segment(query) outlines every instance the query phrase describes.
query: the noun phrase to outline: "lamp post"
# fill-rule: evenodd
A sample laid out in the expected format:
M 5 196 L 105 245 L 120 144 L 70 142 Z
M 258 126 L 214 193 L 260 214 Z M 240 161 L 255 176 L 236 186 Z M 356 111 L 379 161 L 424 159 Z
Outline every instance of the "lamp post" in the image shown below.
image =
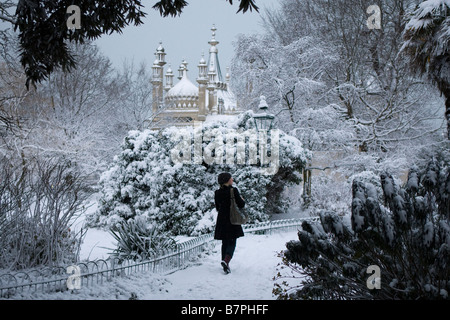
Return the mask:
M 259 146 L 258 146 L 261 165 L 267 164 L 268 156 L 267 151 L 271 152 L 267 145 L 267 140 L 270 129 L 271 130 L 272 126 L 275 116 L 267 112 L 268 106 L 264 96 L 260 96 L 259 112 L 253 115 L 253 118 L 258 138 Z
M 271 129 L 275 117 L 274 115 L 267 112 L 268 106 L 264 96 L 261 96 L 260 99 L 259 109 L 259 113 L 253 115 L 253 117 L 255 125 L 257 131 L 263 130 L 267 132 Z

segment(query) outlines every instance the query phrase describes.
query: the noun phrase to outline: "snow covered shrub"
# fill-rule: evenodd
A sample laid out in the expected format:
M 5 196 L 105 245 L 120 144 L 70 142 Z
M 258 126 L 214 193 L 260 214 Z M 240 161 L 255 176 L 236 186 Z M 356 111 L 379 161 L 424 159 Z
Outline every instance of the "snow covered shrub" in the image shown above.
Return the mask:
M 40 266 L 57 265 L 77 261 L 82 235 L 71 230 L 73 219 L 84 211 L 83 202 L 88 196 L 87 185 L 77 170 L 73 170 L 71 164 L 60 159 L 32 159 L 19 161 L 3 158 L 0 163 L 0 268 L 21 269 Z
M 234 155 L 235 159 L 231 163 L 224 158 L 220 164 L 220 146 L 216 146 L 221 137 L 224 145 L 246 143 L 245 152 L 247 160 L 251 148 L 256 146 L 249 140 L 239 142 L 236 133 L 252 129 L 251 112 L 247 112 L 240 115 L 234 123 L 208 122 L 199 127 L 171 127 L 156 131 L 131 131 L 125 139 L 120 154 L 116 156 L 109 170 L 103 173 L 100 180 L 101 196 L 99 203 L 99 210 L 88 218 L 88 226 L 98 225 L 112 227 L 129 219 L 141 216 L 146 218 L 147 224 L 157 226 L 162 232 L 168 232 L 172 235 L 196 235 L 213 231 L 216 215 L 214 200 L 214 191 L 218 188 L 217 177 L 220 172 L 228 171 L 233 175 L 236 186 L 246 201 L 246 206 L 252 222 L 269 220 L 269 214 L 277 210 L 279 196 L 285 184 L 300 182 L 299 174 L 309 155 L 308 151 L 304 150 L 299 140 L 280 131 L 279 138 L 279 169 L 275 175 L 262 174 L 259 163 L 250 165 L 236 160 L 239 155 Z M 183 151 L 178 153 L 181 144 Z
M 450 182 L 449 157 L 444 158 L 437 156 L 427 166 L 420 169 L 416 167 L 410 170 L 407 183 L 402 188 L 395 182 L 392 176 L 386 173 L 382 174 L 380 180 L 383 193 L 383 201 L 379 200 L 377 189 L 373 184 L 355 179 L 352 186 L 352 208 L 351 223 L 345 223 L 336 213 L 323 211 L 320 216 L 320 224 L 304 222 L 298 234 L 299 241 L 291 241 L 286 244 L 287 250 L 282 253 L 282 264 L 305 276 L 301 286 L 289 289 L 281 285 L 275 285 L 274 292 L 281 299 L 449 299 L 450 281 Z M 380 286 L 373 288 L 369 282 L 371 274 L 369 266 L 377 266 L 380 271 Z
M 364 171 L 355 174 L 351 176 L 348 180 L 350 186 L 352 185 L 353 181 L 357 180 L 358 181 L 367 184 L 371 185 L 377 190 L 375 190 L 377 198 L 380 202 L 383 200 L 383 192 L 381 183 L 380 178 L 380 176 L 376 174 L 372 171 Z M 398 179 L 395 183 L 399 183 Z
M 166 234 L 161 232 L 155 227 L 147 224 L 146 221 L 137 216 L 137 219 L 130 219 L 118 225 L 113 226 L 110 231 L 117 243 L 117 248 L 113 251 L 112 256 L 117 257 L 121 260 L 126 259 L 140 260 L 149 258 L 165 251 L 169 249 L 174 248 L 176 244 L 175 240 Z

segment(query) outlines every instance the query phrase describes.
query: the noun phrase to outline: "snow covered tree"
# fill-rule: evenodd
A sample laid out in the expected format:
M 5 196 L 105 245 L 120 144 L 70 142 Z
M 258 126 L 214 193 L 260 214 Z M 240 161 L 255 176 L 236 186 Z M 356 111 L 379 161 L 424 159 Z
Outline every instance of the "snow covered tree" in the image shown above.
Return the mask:
M 337 59 L 330 45 L 315 38 L 306 36 L 301 38 L 297 35 L 288 42 L 268 34 L 269 35 L 251 35 L 247 36 L 241 35 L 235 43 L 235 53 L 231 69 L 232 74 L 239 74 L 232 81 L 232 88 L 243 105 L 250 107 L 257 106 L 261 95 L 266 97 L 268 104 L 272 106 L 273 112 L 278 112 L 286 108 L 286 112 L 280 115 L 289 122 L 289 130 L 301 117 L 299 110 L 306 108 L 312 104 L 316 106 L 318 93 L 323 91 L 325 87 L 321 76 L 329 65 Z
M 282 0 L 278 9 L 268 9 L 263 17 L 267 31 L 261 35 L 243 36 L 236 43 L 236 53 L 232 70 L 234 74 L 243 74 L 236 81 L 233 88 L 239 99 L 248 99 L 246 105 L 253 107 L 257 104 L 257 95 L 269 88 L 268 101 L 276 111 L 289 110 L 279 114 L 279 121 L 285 124 L 287 130 L 297 130 L 296 134 L 300 133 L 308 122 L 309 109 L 331 111 L 335 116 L 336 135 L 330 134 L 329 147 L 333 147 L 336 141 L 335 137 L 342 137 L 342 124 L 347 127 L 346 138 L 338 143 L 355 146 L 364 152 L 386 153 L 401 147 L 408 151 L 410 143 L 427 145 L 430 139 L 438 140 L 442 130 L 442 101 L 437 90 L 431 85 L 411 74 L 408 63 L 398 54 L 402 46 L 402 33 L 405 23 L 402 19 L 406 9 L 415 1 L 411 0 L 388 1 L 380 5 L 382 17 L 382 30 L 368 30 L 366 10 L 374 1 L 344 0 L 331 1 L 321 0 Z M 308 127 L 314 128 L 316 124 L 313 117 Z M 304 136 L 311 136 L 310 129 Z M 331 126 L 329 133 L 335 128 Z
M 417 71 L 428 76 L 436 85 L 445 98 L 445 115 L 447 123 L 447 136 L 450 140 L 450 36 L 450 1 L 446 0 L 428 0 L 419 4 L 416 9 L 411 15 L 408 22 L 405 27 L 404 34 L 405 42 L 403 46 L 404 50 L 408 53 L 411 58 L 411 64 Z
M 75 45 L 70 47 L 78 53 L 78 68 L 70 73 L 56 71 L 35 90 L 27 90 L 23 84 L 24 78 L 16 53 L 18 44 L 14 34 L 8 33 L 4 34 L 5 46 L 0 46 L 0 152 L 7 154 L 14 154 L 25 159 L 31 158 L 37 155 L 41 157 L 58 157 L 68 159 L 74 164 L 78 165 L 83 174 L 95 177 L 106 168 L 106 164 L 118 150 L 122 139 L 128 131 L 123 124 L 125 114 L 129 115 L 129 105 L 121 103 L 139 90 L 133 85 L 122 86 L 124 79 L 116 74 L 109 61 L 94 44 Z
M 350 199 L 343 197 L 350 192 L 351 183 L 345 180 L 359 172 L 370 171 L 377 175 L 388 169 L 395 175 L 400 175 L 400 170 L 405 170 L 416 161 L 425 146 L 436 146 L 443 141 L 444 124 L 443 117 L 443 100 L 435 86 L 411 72 L 409 62 L 400 54 L 403 41 L 404 17 L 409 8 L 416 5 L 417 0 L 401 0 L 378 2 L 367 0 L 281 0 L 276 8 L 266 9 L 262 14 L 265 30 L 262 34 L 241 36 L 235 43 L 236 50 L 231 73 L 243 75 L 230 81 L 238 100 L 246 101 L 246 106 L 256 109 L 260 92 L 266 92 L 267 99 L 277 117 L 286 132 L 296 137 L 314 154 L 312 167 L 321 168 L 330 167 L 328 171 L 313 170 L 310 208 L 314 211 L 334 203 L 340 212 L 350 205 Z M 382 29 L 371 29 L 367 28 L 367 7 L 377 3 L 381 9 Z M 340 184 L 329 176 L 335 173 L 342 178 Z
M 274 293 L 283 299 L 449 299 L 450 281 L 450 154 L 446 150 L 435 155 L 426 166 L 414 167 L 410 170 L 407 183 L 401 188 L 389 173 L 380 175 L 380 181 L 383 192 L 383 201 L 379 202 L 379 195 L 373 184 L 354 179 L 352 190 L 353 199 L 350 221 L 347 222 L 333 212 L 322 211 L 319 223 L 304 222 L 298 234 L 299 241 L 291 241 L 286 244 L 287 250 L 282 253 L 283 266 L 288 267 L 304 277 L 300 286 L 291 288 L 287 282 L 274 288 Z M 375 276 L 370 274 L 379 267 L 379 275 Z
M 32 140 L 32 134 L 27 140 L 28 145 L 42 153 L 51 153 L 63 155 L 78 163 L 85 174 L 97 174 L 106 168 L 106 164 L 119 147 L 122 138 L 126 131 L 124 129 L 120 132 L 118 127 L 120 116 L 120 96 L 122 92 L 119 80 L 115 75 L 111 63 L 108 58 L 101 53 L 98 47 L 91 43 L 87 43 L 83 45 L 70 45 L 71 50 L 77 53 L 78 59 L 78 68 L 69 73 L 56 71 L 36 90 L 35 101 L 32 111 L 40 114 L 39 120 L 31 116 L 29 120 L 35 124 L 31 130 L 37 134 Z
M 113 226 L 138 217 L 145 217 L 147 223 L 173 235 L 194 235 L 213 231 L 217 212 L 214 203 L 214 191 L 218 188 L 217 177 L 220 172 L 227 171 L 231 172 L 235 180 L 235 184 L 246 202 L 248 212 L 252 222 L 266 221 L 271 213 L 280 211 L 279 195 L 283 190 L 284 185 L 291 183 L 299 183 L 301 170 L 304 166 L 309 154 L 302 146 L 299 140 L 280 131 L 279 138 L 279 168 L 275 175 L 261 174 L 261 165 L 226 161 L 211 161 L 211 156 L 220 158 L 220 147 L 215 144 L 221 140 L 227 146 L 227 139 L 237 145 L 236 130 L 252 129 L 251 111 L 240 115 L 238 119 L 232 126 L 220 122 L 209 122 L 198 128 L 188 127 L 184 128 L 170 127 L 157 131 L 146 130 L 142 131 L 131 131 L 125 139 L 120 154 L 116 156 L 109 170 L 103 173 L 100 183 L 101 194 L 99 211 L 90 217 L 89 224 Z M 179 143 L 188 143 L 188 154 L 194 153 L 187 162 L 174 161 Z M 199 146 L 202 154 L 196 159 L 195 147 L 196 137 L 201 137 Z M 248 141 L 247 155 L 254 142 Z M 189 137 L 187 142 L 179 138 Z
M 151 78 L 152 80 L 151 68 L 146 65 L 146 63 L 142 62 L 137 66 L 132 60 L 131 62 L 124 62 L 121 72 L 116 77 L 120 87 L 119 92 L 119 104 L 117 112 L 117 119 L 119 122 L 117 127 L 123 134 L 121 140 L 129 130 L 142 130 L 148 126 L 148 121 L 154 116 L 152 113 L 152 91 Z

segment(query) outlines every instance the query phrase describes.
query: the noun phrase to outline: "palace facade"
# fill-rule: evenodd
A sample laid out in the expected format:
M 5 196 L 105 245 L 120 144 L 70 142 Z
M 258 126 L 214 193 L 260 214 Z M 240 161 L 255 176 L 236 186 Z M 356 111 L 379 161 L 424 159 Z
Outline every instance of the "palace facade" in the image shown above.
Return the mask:
M 229 115 L 235 115 L 242 112 L 238 107 L 235 97 L 229 88 L 230 76 L 228 68 L 224 77 L 220 67 L 217 45 L 220 43 L 215 39 L 217 29 L 213 26 L 211 29 L 212 33 L 212 38 L 208 41 L 209 47 L 208 61 L 207 62 L 203 54 L 197 66 L 198 70 L 198 76 L 195 81 L 197 85 L 192 82 L 188 76 L 188 64 L 184 59 L 178 70 L 178 82 L 174 85 L 174 72 L 170 66 L 164 71 L 166 53 L 161 42 L 155 53 L 156 59 L 153 64 L 152 69 L 153 101 L 152 107 L 153 115 L 151 126 L 152 129 L 158 129 L 168 125 L 179 126 L 189 126 L 193 125 L 194 121 L 205 121 L 209 115 L 216 115 L 220 114 Z

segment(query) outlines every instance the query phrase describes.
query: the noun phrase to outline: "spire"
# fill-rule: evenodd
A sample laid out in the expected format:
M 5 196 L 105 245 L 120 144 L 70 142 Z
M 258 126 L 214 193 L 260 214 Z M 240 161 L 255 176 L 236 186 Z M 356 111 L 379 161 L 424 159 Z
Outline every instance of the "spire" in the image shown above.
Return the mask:
M 219 42 L 215 39 L 217 29 L 214 24 L 211 29 L 212 33 L 212 37 L 210 41 L 208 42 L 211 46 L 209 50 L 209 58 L 208 62 L 209 70 L 209 75 L 214 69 L 215 75 L 215 82 L 223 82 L 223 80 L 220 68 L 218 57 L 218 50 L 216 46 Z M 211 74 L 210 77 L 211 79 Z
M 186 58 L 183 58 L 182 65 L 183 65 L 186 72 L 188 71 L 187 66 L 188 64 L 186 60 L 184 59 Z
M 204 58 L 204 52 L 202 52 L 202 56 L 199 62 L 199 65 L 206 65 L 206 62 Z
M 179 73 L 178 78 L 180 80 L 185 76 L 187 76 L 187 70 L 188 72 L 187 66 L 188 64 L 186 60 L 184 58 L 178 70 Z
M 212 33 L 212 37 L 210 41 L 208 42 L 211 46 L 215 46 L 219 43 L 215 38 L 216 33 L 215 33 L 217 29 L 215 26 L 215 25 L 214 23 L 211 29 Z

